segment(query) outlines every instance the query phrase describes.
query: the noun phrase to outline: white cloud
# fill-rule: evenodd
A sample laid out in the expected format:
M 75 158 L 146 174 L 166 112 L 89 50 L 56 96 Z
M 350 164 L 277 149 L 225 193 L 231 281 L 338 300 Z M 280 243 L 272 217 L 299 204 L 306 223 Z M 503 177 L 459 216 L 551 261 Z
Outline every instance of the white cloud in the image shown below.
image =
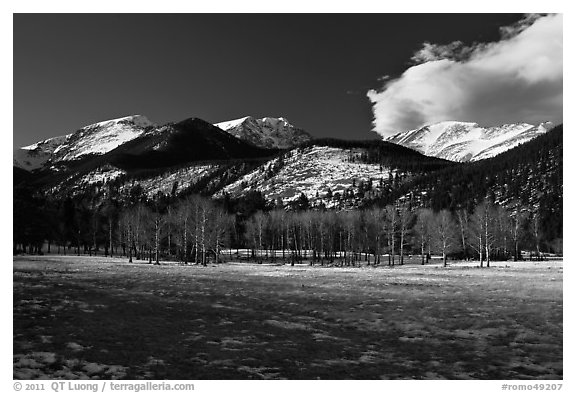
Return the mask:
M 408 68 L 399 78 L 387 80 L 380 91 L 370 90 L 367 94 L 373 105 L 374 130 L 384 136 L 397 132 L 416 128 L 426 124 L 448 120 L 473 121 L 485 126 L 516 122 L 537 123 L 548 120 L 558 123 L 562 121 L 562 82 L 563 78 L 562 37 L 562 15 L 535 16 L 531 15 L 518 23 L 501 29 L 502 37 L 500 41 L 466 47 L 460 42 L 443 45 L 425 44 L 411 59 L 418 64 Z
M 444 59 L 453 59 L 457 60 L 462 59 L 470 53 L 470 48 L 465 46 L 461 41 L 455 41 L 446 45 L 432 44 L 428 42 L 425 42 L 420 50 L 415 53 L 411 59 L 418 64 L 433 61 Z

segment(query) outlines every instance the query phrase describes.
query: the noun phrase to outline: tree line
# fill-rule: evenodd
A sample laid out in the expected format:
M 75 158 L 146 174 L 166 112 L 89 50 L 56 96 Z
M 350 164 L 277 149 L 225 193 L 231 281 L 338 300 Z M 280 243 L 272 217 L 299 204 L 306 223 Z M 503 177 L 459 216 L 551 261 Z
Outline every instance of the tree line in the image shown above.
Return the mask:
M 258 192 L 239 200 L 216 201 L 197 195 L 190 195 L 181 200 L 161 194 L 149 199 L 136 195 L 123 202 L 111 196 L 103 202 L 93 198 L 67 199 L 62 202 L 31 198 L 31 193 L 21 192 L 19 198 L 15 198 L 14 252 L 39 253 L 46 242 L 50 252 L 114 256 L 122 255 L 130 261 L 143 260 L 158 264 L 162 259 L 207 265 L 209 260 L 220 263 L 225 248 L 230 259 L 242 257 L 257 261 L 281 261 L 293 264 L 307 261 L 311 264 L 348 266 L 367 265 L 403 265 L 408 255 L 418 255 L 423 265 L 434 255 L 440 255 L 445 265 L 449 258 L 479 259 L 481 266 L 489 266 L 491 260 L 522 259 L 521 250 L 526 248 L 541 257 L 543 249 L 550 252 L 551 246 L 543 243 L 542 219 L 538 209 L 531 209 L 517 200 L 504 207 L 486 200 L 473 209 L 459 208 L 452 211 L 413 207 L 398 202 L 382 207 L 375 206 L 361 210 L 338 211 L 322 209 L 312 210 L 294 205 L 292 210 L 271 207 Z M 562 243 L 554 245 L 554 251 L 561 252 Z M 241 248 L 250 250 L 243 254 Z
M 222 247 L 230 245 L 230 236 L 235 226 L 235 216 L 229 213 L 219 204 L 210 199 L 194 194 L 182 199 L 176 199 L 160 193 L 153 198 L 146 198 L 139 194 L 130 194 L 127 201 L 110 197 L 102 201 L 95 197 L 68 198 L 62 201 L 33 197 L 30 189 L 15 190 L 14 207 L 14 253 L 40 253 L 47 247 L 48 252 L 111 256 L 120 255 L 125 256 L 130 260 L 147 260 L 158 264 L 161 259 L 178 259 L 185 263 L 192 262 L 207 264 L 207 255 L 212 255 L 218 263 Z
M 311 264 L 336 264 L 342 266 L 354 266 L 364 263 L 368 265 L 404 265 L 407 255 L 419 255 L 422 264 L 428 263 L 432 254 L 441 256 L 445 266 L 449 257 L 461 259 L 477 258 L 482 266 L 489 266 L 492 260 L 522 259 L 521 249 L 530 249 L 535 256 L 541 257 L 541 225 L 537 210 L 532 211 L 518 202 L 512 203 L 506 208 L 484 200 L 472 213 L 465 209 L 458 209 L 453 212 L 444 209 L 436 212 L 427 208 L 412 209 L 406 204 L 396 204 L 362 210 L 340 211 L 323 210 L 307 211 L 295 211 L 273 210 L 269 212 L 258 212 L 248 219 L 244 236 L 246 246 L 252 250 L 251 255 L 256 259 L 276 260 L 280 249 L 282 259 L 289 258 L 292 264 L 296 261 L 309 260 Z

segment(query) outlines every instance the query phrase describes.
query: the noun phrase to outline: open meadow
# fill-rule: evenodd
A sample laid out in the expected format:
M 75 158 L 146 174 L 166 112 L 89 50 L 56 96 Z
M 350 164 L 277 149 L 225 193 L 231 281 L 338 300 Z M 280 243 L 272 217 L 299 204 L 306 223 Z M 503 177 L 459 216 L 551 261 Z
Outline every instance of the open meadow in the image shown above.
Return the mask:
M 386 267 L 321 267 L 236 263 L 202 266 L 184 266 L 169 262 L 157 267 L 140 261 L 130 265 L 126 259 L 66 256 L 16 256 L 13 266 L 14 379 L 90 378 L 109 379 L 531 379 L 559 379 L 563 378 L 562 261 L 524 262 L 496 262 L 489 268 L 478 269 L 475 262 L 455 263 L 443 268 L 440 263 Z

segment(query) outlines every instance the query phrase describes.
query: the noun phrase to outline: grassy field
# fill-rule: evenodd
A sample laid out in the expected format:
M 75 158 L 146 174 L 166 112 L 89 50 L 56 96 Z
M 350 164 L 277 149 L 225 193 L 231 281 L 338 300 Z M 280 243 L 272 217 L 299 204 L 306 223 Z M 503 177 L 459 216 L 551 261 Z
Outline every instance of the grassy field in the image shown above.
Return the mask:
M 334 268 L 240 264 L 230 263 L 205 267 L 196 266 L 129 264 L 125 259 L 43 256 L 14 257 L 13 274 L 14 378 L 25 379 L 47 378 L 216 379 L 561 379 L 563 374 L 562 339 L 562 262 L 495 263 L 490 269 L 480 269 L 471 264 L 455 263 L 445 269 L 439 265 L 366 268 Z

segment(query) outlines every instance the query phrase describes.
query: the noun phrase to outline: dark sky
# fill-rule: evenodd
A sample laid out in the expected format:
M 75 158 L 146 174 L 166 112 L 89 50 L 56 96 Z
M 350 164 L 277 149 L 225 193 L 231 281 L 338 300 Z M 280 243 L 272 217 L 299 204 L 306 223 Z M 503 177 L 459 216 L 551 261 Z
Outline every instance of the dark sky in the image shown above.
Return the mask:
M 409 67 L 411 55 L 426 41 L 442 45 L 457 40 L 467 43 L 498 40 L 500 27 L 522 19 L 518 14 L 176 14 L 81 14 L 15 14 L 14 19 L 14 147 L 26 145 L 49 137 L 66 134 L 91 123 L 132 114 L 142 114 L 159 124 L 195 116 L 214 123 L 250 115 L 283 117 L 317 137 L 356 139 L 379 138 L 371 131 L 372 111 L 366 92 L 383 84 L 378 79 L 384 75 L 397 76 Z

